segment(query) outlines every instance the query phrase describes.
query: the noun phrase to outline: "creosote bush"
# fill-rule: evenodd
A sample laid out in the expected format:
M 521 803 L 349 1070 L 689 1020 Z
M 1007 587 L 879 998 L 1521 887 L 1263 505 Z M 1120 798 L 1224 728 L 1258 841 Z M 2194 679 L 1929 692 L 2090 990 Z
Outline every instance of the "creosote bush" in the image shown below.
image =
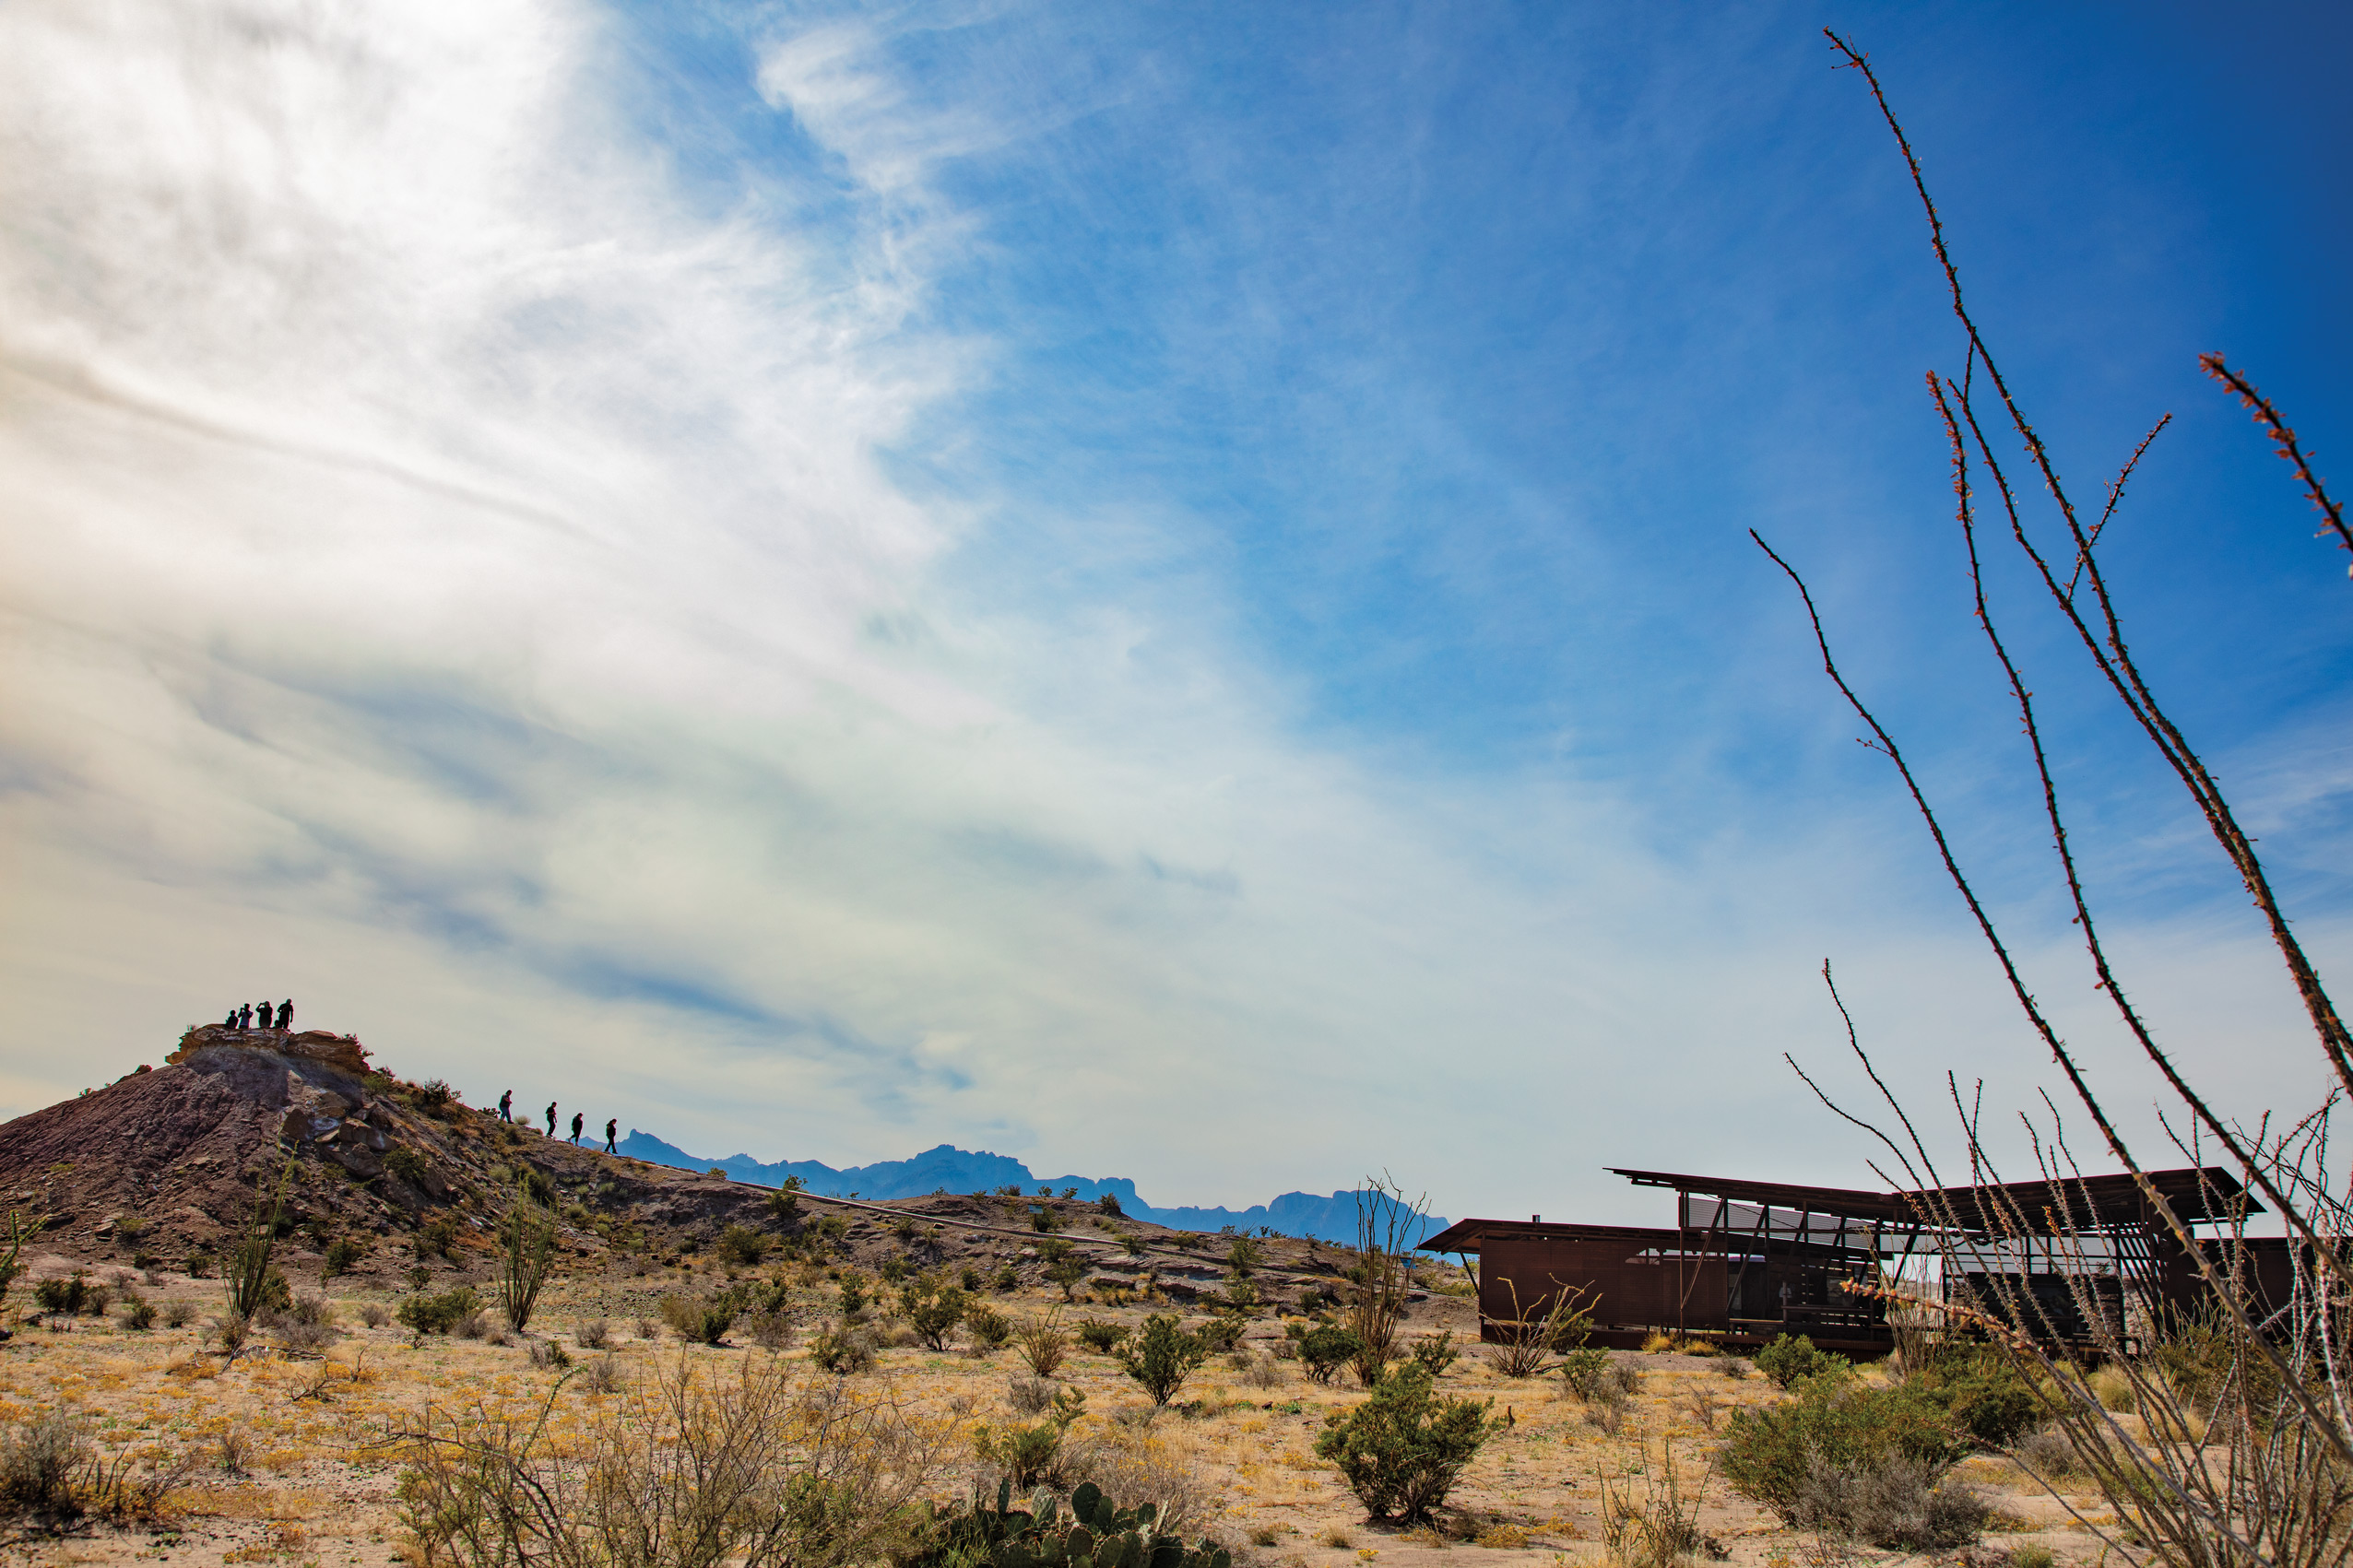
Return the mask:
M 1752 1357 L 1756 1369 L 1782 1388 L 1790 1388 L 1804 1379 L 1829 1372 L 1847 1369 L 1852 1364 L 1844 1358 L 1818 1350 L 1808 1337 L 1780 1334 Z
M 1141 1330 L 1111 1352 L 1129 1377 L 1141 1386 L 1156 1407 L 1165 1407 L 1193 1372 L 1208 1359 L 1212 1348 L 1200 1335 L 1185 1331 L 1175 1315 L 1156 1314 L 1147 1317 Z
M 1839 1472 L 1881 1472 L 1898 1460 L 1920 1467 L 1925 1484 L 1932 1487 L 1970 1450 L 1968 1440 L 1953 1427 L 1947 1411 L 1924 1390 L 1907 1385 L 1887 1389 L 1871 1387 L 1844 1369 L 1814 1374 L 1797 1384 L 1792 1397 L 1762 1409 L 1736 1410 L 1731 1415 L 1720 1458 L 1720 1470 L 1735 1490 L 1778 1512 L 1787 1523 L 1798 1523 L 1803 1496 L 1820 1466 Z
M 1429 1370 L 1408 1362 L 1378 1383 L 1367 1398 L 1318 1438 L 1315 1453 L 1334 1464 L 1372 1519 L 1412 1523 L 1427 1519 L 1447 1496 L 1494 1430 L 1491 1401 L 1437 1397 Z

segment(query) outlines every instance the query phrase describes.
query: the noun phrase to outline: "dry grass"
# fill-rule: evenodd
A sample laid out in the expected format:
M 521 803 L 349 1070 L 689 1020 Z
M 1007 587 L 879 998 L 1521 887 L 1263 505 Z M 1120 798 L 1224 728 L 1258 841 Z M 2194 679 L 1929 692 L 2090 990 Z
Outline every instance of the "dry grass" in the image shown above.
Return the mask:
M 663 1368 L 687 1366 L 704 1387 L 773 1364 L 798 1385 L 810 1379 L 810 1331 L 773 1352 L 742 1335 L 720 1348 L 633 1337 L 629 1326 L 658 1298 L 618 1291 L 610 1281 L 557 1279 L 540 1308 L 550 1325 L 608 1324 L 606 1335 L 567 1333 L 574 1365 L 534 1367 L 527 1347 L 372 1327 L 360 1297 L 336 1303 L 338 1339 L 307 1357 L 258 1337 L 231 1362 L 200 1343 L 200 1326 L 136 1331 L 85 1322 L 64 1333 L 28 1328 L 0 1351 L 0 1424 L 62 1410 L 84 1420 L 105 1453 L 192 1457 L 193 1468 L 158 1502 L 195 1560 L 390 1568 L 405 1541 L 392 1491 L 399 1470 L 383 1439 L 418 1425 L 424 1410 L 516 1412 L 545 1408 L 549 1441 L 584 1453 L 644 1417 L 643 1391 Z M 1050 1383 L 1087 1397 L 1069 1436 L 1068 1480 L 1092 1480 L 1121 1502 L 1153 1501 L 1188 1538 L 1207 1534 L 1273 1568 L 1337 1568 L 1362 1550 L 1413 1568 L 1442 1568 L 1432 1554 L 1478 1545 L 1477 1560 L 1588 1568 L 1605 1541 L 1610 1493 L 1624 1497 L 1628 1479 L 1671 1452 L 1687 1485 L 1705 1476 L 1727 1412 L 1782 1397 L 1764 1379 L 1726 1379 L 1719 1362 L 1620 1355 L 1633 1384 L 1607 1400 L 1579 1400 L 1555 1380 L 1510 1379 L 1468 1356 L 1445 1373 L 1441 1388 L 1511 1407 L 1513 1421 L 1474 1462 L 1450 1503 L 1460 1517 L 1441 1522 L 1449 1543 L 1369 1527 L 1331 1467 L 1312 1453 L 1329 1413 L 1354 1408 L 1362 1390 L 1312 1385 L 1269 1357 L 1281 1322 L 1265 1317 L 1251 1325 L 1247 1365 L 1205 1367 L 1179 1406 L 1154 1414 L 1115 1365 L 1096 1356 L 1069 1358 Z M 857 1398 L 886 1401 L 936 1426 L 953 1455 L 968 1455 L 976 1423 L 1004 1423 L 1034 1376 L 1020 1359 L 989 1361 L 886 1345 L 847 1387 Z M 1805 1543 L 1716 1482 L 1704 1488 L 1697 1524 L 1756 1568 L 1777 1549 L 1793 1562 Z M 2052 1509 L 2018 1466 L 1990 1460 L 2003 1480 L 1970 1474 L 2011 1516 L 2046 1522 L 2044 1532 L 2003 1545 L 2053 1545 L 2073 1557 L 2080 1539 L 2049 1533 Z M 101 1530 L 75 1549 L 82 1562 L 127 1561 L 150 1549 L 148 1534 Z M 1418 1309 L 1412 1329 L 1476 1333 L 1466 1303 L 1443 1296 Z M 1050 1314 L 1056 1291 L 997 1298 L 1011 1318 Z M 961 1494 L 966 1478 L 952 1471 L 935 1482 L 941 1500 Z M 1108 1310 L 1130 1324 L 1162 1302 Z M 288 1557 L 286 1526 L 303 1531 L 298 1554 Z

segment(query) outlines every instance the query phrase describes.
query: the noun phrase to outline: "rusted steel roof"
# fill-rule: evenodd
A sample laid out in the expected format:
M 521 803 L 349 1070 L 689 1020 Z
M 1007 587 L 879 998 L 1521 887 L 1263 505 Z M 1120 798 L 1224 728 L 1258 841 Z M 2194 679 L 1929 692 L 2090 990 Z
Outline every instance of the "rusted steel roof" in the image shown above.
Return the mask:
M 1420 1249 L 1443 1253 L 1480 1253 L 1483 1237 L 1618 1240 L 1651 1246 L 1675 1247 L 1684 1232 L 1671 1229 L 1514 1221 L 1475 1219 L 1460 1221 L 1419 1244 Z
M 1988 1185 L 1882 1192 L 1614 1168 L 1632 1184 L 1909 1228 L 1916 1224 L 1933 1229 L 1954 1222 L 1971 1231 L 2020 1229 L 2037 1234 L 2144 1222 L 2143 1197 L 2135 1178 L 2124 1173 Z M 2235 1210 L 2252 1215 L 2264 1212 L 2228 1170 L 2212 1166 L 2149 1172 L 2146 1178 L 2186 1223 L 2224 1219 Z

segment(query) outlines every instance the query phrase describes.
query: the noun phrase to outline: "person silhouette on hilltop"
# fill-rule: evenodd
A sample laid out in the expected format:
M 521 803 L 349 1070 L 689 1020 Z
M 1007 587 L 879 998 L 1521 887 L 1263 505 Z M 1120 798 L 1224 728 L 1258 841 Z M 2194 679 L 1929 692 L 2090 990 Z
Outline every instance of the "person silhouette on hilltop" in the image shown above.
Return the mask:
M 223 1029 L 233 1030 L 237 1027 L 238 1015 L 236 1008 L 232 1008 L 228 1013 L 224 1020 Z
M 557 1102 L 551 1101 L 546 1109 L 547 1135 L 551 1138 L 556 1135 Z
M 615 1139 L 617 1126 L 617 1118 L 609 1118 L 605 1130 L 606 1134 L 605 1152 L 609 1154 L 616 1154 Z
M 252 1008 L 250 1003 L 240 1007 L 236 1015 L 235 1027 L 241 1031 L 249 1030 L 251 1026 Z
M 290 1031 L 293 1004 L 290 996 L 282 1002 L 278 1009 L 276 1022 L 276 1028 L 280 1031 Z
M 275 1007 L 273 1003 L 266 999 L 257 1008 L 257 1027 L 265 1030 L 270 1028 Z
M 582 1135 L 585 1119 L 584 1114 L 575 1113 L 572 1119 L 570 1141 L 576 1147 Z
M 512 1122 L 511 1107 L 513 1092 L 511 1089 L 503 1092 L 497 1106 L 499 1119 L 503 1122 Z

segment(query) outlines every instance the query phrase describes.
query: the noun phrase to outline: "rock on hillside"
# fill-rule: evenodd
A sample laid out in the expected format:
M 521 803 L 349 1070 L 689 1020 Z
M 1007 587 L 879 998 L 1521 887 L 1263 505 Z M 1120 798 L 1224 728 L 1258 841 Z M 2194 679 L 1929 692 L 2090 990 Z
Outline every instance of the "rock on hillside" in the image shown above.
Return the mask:
M 288 1176 L 277 1260 L 292 1279 L 317 1279 L 330 1244 L 357 1243 L 359 1283 L 378 1288 L 488 1276 L 497 1222 L 521 1183 L 555 1206 L 566 1271 L 662 1281 L 739 1224 L 807 1265 L 967 1269 L 1043 1285 L 1051 1247 L 1068 1243 L 1087 1266 L 1089 1289 L 1183 1303 L 1225 1291 L 1227 1238 L 1182 1233 L 1083 1201 L 939 1193 L 877 1204 L 805 1194 L 796 1213 L 773 1209 L 771 1191 L 570 1144 L 464 1105 L 442 1084 L 408 1084 L 374 1067 L 351 1036 L 207 1027 L 191 1030 L 164 1065 L 0 1126 L 0 1203 L 42 1221 L 27 1257 L 37 1275 L 103 1265 L 198 1273 L 254 1220 L 258 1197 Z M 1342 1263 L 1309 1242 L 1264 1243 L 1256 1286 L 1268 1306 L 1324 1299 Z

